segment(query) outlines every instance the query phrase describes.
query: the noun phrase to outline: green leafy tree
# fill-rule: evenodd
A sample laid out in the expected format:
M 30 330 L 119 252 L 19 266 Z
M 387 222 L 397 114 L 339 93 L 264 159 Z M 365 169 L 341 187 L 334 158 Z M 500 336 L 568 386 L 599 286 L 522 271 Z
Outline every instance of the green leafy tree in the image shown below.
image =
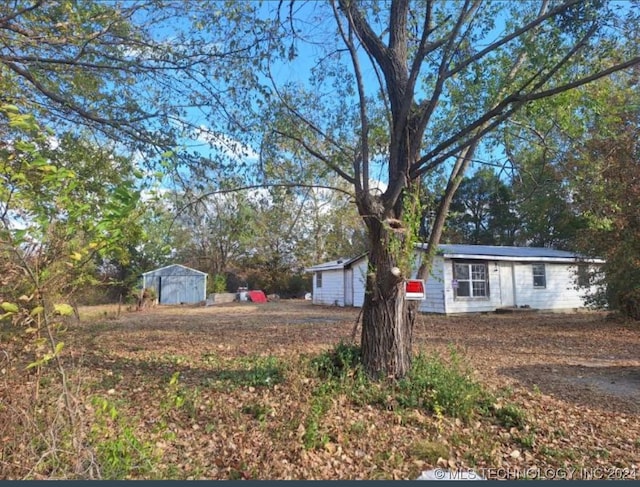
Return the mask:
M 327 181 L 336 189 L 316 187 L 302 188 L 297 191 L 302 210 L 297 230 L 301 243 L 299 252 L 299 267 L 304 268 L 325 261 L 333 260 L 342 257 L 354 257 L 363 253 L 366 248 L 364 230 L 361 219 L 353 203 L 353 197 L 345 183 L 337 178 Z
M 536 102 L 511 119 L 497 134 L 512 170 L 511 187 L 521 226 L 516 240 L 516 244 L 569 249 L 574 250 L 576 233 L 585 223 L 572 203 L 571 172 L 567 170 L 566 162 L 572 150 L 573 141 L 581 140 L 584 134 L 585 112 L 589 107 L 579 89 L 559 95 L 554 98 Z
M 214 275 L 223 275 L 231 269 L 237 261 L 245 256 L 251 247 L 255 234 L 255 208 L 245 192 L 234 192 L 216 193 L 200 198 L 194 203 L 185 202 L 184 198 L 178 197 L 179 207 L 172 232 L 184 234 L 181 245 L 175 251 L 174 257 L 183 263 Z
M 132 180 L 118 176 L 108 188 L 80 176 L 96 161 L 108 164 L 103 151 L 77 139 L 68 147 L 63 140 L 59 145 L 38 125 L 34 116 L 21 112 L 15 105 L 1 104 L 0 109 L 0 131 L 4 139 L 0 148 L 0 278 L 0 320 L 11 323 L 15 331 L 25 333 L 25 350 L 33 356 L 27 369 L 34 369 L 36 374 L 34 425 L 43 422 L 37 416 L 51 406 L 40 402 L 38 385 L 42 367 L 53 364 L 60 377 L 61 397 L 64 401 L 65 432 L 70 438 L 70 451 L 49 453 L 59 456 L 58 461 L 72 465 L 72 470 L 77 474 L 84 470 L 87 450 L 83 446 L 81 419 L 69 382 L 63 358 L 64 343 L 61 339 L 66 317 L 74 313 L 70 298 L 76 289 L 90 282 L 96 256 L 118 255 L 125 240 L 136 210 L 138 195 Z
M 574 204 L 586 221 L 586 227 L 579 232 L 577 240 L 578 246 L 587 256 L 603 258 L 607 261 L 600 271 L 592 272 L 583 283 L 589 285 L 598 284 L 601 291 L 590 297 L 591 303 L 600 306 L 608 306 L 636 319 L 640 319 L 640 146 L 640 112 L 639 79 L 637 70 L 628 76 L 622 75 L 588 88 L 586 95 L 597 103 L 584 138 L 574 144 L 574 149 L 568 157 L 567 165 L 574 171 L 575 177 L 572 181 L 574 192 Z
M 450 214 L 443 238 L 454 243 L 461 243 L 495 245 L 513 245 L 520 226 L 514 205 L 514 198 L 510 187 L 496 175 L 492 169 L 482 168 L 477 171 L 470 177 L 464 177 L 451 203 Z

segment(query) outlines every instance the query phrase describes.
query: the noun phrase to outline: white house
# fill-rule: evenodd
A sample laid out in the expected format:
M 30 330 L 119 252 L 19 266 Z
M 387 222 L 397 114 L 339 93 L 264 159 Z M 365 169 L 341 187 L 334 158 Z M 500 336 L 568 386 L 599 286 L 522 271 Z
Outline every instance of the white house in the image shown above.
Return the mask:
M 420 311 L 441 314 L 494 311 L 499 308 L 526 307 L 543 310 L 564 311 L 574 310 L 584 307 L 583 297 L 589 291 L 584 288 L 577 289 L 577 280 L 586 277 L 587 266 L 596 266 L 605 262 L 598 259 L 585 260 L 575 253 L 545 248 L 469 245 L 441 244 L 434 259 L 430 277 L 426 283 L 426 298 L 420 303 Z M 313 286 L 313 304 L 362 307 L 364 300 L 364 292 L 366 280 L 367 254 L 351 259 L 343 259 L 311 267 L 306 270 L 314 273 Z M 422 246 L 417 248 L 414 269 L 418 269 L 421 259 L 426 255 Z
M 363 304 L 366 279 L 366 272 L 368 261 L 366 254 L 350 259 L 340 259 L 306 268 L 306 272 L 314 272 L 312 300 L 314 304 L 361 307 Z
M 143 273 L 142 275 L 144 288 L 151 288 L 155 289 L 159 304 L 193 304 L 206 300 L 206 289 L 207 273 L 196 270 L 182 265 L 174 264 Z

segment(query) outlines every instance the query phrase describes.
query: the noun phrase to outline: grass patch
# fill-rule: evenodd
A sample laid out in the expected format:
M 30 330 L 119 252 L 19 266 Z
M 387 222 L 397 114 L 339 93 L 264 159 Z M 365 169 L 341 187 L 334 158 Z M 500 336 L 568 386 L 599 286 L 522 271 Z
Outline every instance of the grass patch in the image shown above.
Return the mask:
M 205 385 L 210 387 L 225 386 L 229 390 L 239 387 L 271 387 L 277 384 L 282 383 L 285 379 L 284 366 L 277 357 L 269 356 L 254 356 L 228 361 L 224 363 L 218 359 L 209 356 L 211 361 L 217 364 L 217 370 L 211 371 L 211 376 L 205 380 Z
M 314 392 L 312 397 L 308 414 L 304 423 L 304 432 L 302 438 L 305 449 L 318 449 L 324 447 L 329 441 L 329 435 L 322 431 L 322 427 L 323 419 L 331 405 L 331 400 L 333 393 L 332 388 L 321 385 Z
M 413 457 L 417 459 L 426 461 L 434 465 L 436 464 L 440 458 L 448 459 L 450 453 L 449 448 L 446 444 L 436 441 L 422 440 L 424 441 L 417 441 L 409 446 L 409 454 Z

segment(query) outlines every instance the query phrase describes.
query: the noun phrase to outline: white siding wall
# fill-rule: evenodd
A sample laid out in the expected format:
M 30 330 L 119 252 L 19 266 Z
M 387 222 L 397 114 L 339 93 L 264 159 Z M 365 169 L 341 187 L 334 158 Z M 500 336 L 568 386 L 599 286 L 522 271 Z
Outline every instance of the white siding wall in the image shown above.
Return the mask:
M 571 310 L 584 307 L 583 295 L 585 294 L 584 290 L 575 290 L 576 267 L 568 264 L 545 263 L 546 288 L 534 288 L 532 265 L 528 263 L 515 263 L 514 268 L 516 287 L 516 305 L 521 306 L 529 305 L 531 308 L 545 310 Z
M 532 264 L 513 262 L 513 280 L 515 284 L 515 297 L 514 302 L 516 306 L 523 306 L 527 305 L 534 309 L 563 311 L 564 310 L 573 310 L 584 307 L 583 296 L 585 291 L 574 289 L 575 267 L 569 264 L 545 263 L 546 283 L 546 288 L 534 288 Z M 447 313 L 482 312 L 493 311 L 510 303 L 509 297 L 505 293 L 511 293 L 510 286 L 502 286 L 501 279 L 505 279 L 510 274 L 505 272 L 505 262 L 488 261 L 489 291 L 490 295 L 488 299 L 455 298 L 453 288 L 451 284 L 453 279 L 453 263 L 450 259 L 445 264 L 445 304 Z
M 314 283 L 313 304 L 328 305 L 333 305 L 344 306 L 344 273 L 343 269 L 336 269 L 322 271 L 322 287 L 318 288 L 317 285 L 317 272 L 314 273 Z
M 431 273 L 431 277 L 427 280 L 426 287 L 426 299 L 420 303 L 420 312 L 445 313 L 443 298 L 444 290 L 442 275 L 442 257 L 435 257 Z M 366 285 L 366 274 L 368 266 L 368 260 L 365 258 L 353 264 L 354 307 L 363 307 Z M 415 277 L 417 270 L 420 265 L 420 259 L 421 255 L 419 253 L 412 277 Z
M 444 292 L 443 264 L 444 260 L 441 256 L 435 256 L 433 261 L 430 275 L 426 282 L 425 296 L 425 300 L 421 301 L 419 311 L 427 313 L 445 313 Z M 411 277 L 415 277 L 417 270 L 421 264 L 420 259 L 423 253 L 420 253 L 415 264 L 415 271 Z
M 513 303 L 518 306 L 528 305 L 532 308 L 546 310 L 571 310 L 585 306 L 583 300 L 584 290 L 574 290 L 575 266 L 567 264 L 545 263 L 546 279 L 546 287 L 541 289 L 533 286 L 532 263 L 486 261 L 489 284 L 489 298 L 455 298 L 453 286 L 453 261 L 437 255 L 434 259 L 430 276 L 426 283 L 426 299 L 420 303 L 420 311 L 430 313 L 443 313 L 490 312 Z M 316 274 L 314 274 L 313 304 L 345 306 L 345 273 L 343 269 L 322 271 L 322 288 L 317 288 Z M 362 307 L 364 301 L 368 260 L 364 258 L 352 264 L 353 274 L 353 306 Z M 417 271 L 420 263 L 421 252 L 414 267 Z M 506 278 L 510 281 L 505 287 L 501 284 Z
M 353 303 L 354 307 L 362 307 L 364 302 L 366 283 L 366 274 L 368 266 L 368 258 L 363 258 L 356 262 L 352 265 L 353 271 Z

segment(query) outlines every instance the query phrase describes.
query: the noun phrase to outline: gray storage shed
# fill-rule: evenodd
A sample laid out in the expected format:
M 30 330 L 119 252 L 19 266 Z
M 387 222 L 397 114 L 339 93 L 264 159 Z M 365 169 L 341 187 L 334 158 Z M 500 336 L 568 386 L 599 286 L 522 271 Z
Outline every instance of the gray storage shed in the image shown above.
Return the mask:
M 151 288 L 155 289 L 159 304 L 191 304 L 200 302 L 206 300 L 206 286 L 207 274 L 203 272 L 181 265 L 174 264 L 143 273 L 143 287 L 148 289 Z

